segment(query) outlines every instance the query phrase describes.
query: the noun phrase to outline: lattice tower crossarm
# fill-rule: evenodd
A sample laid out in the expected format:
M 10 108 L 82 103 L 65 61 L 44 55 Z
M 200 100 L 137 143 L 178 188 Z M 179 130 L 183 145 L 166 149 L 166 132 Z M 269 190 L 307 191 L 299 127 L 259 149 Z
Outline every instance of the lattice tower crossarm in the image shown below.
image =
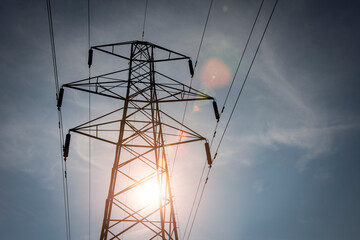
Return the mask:
M 173 102 L 203 100 L 215 100 L 209 96 L 155 70 L 155 63 L 178 60 L 189 60 L 190 71 L 193 75 L 192 64 L 189 58 L 181 54 L 148 42 L 137 41 L 95 46 L 91 49 L 102 52 L 127 60 L 129 64 L 127 68 L 66 84 L 63 86 L 70 88 L 124 101 L 122 107 L 98 117 L 69 130 L 116 146 L 115 158 L 111 173 L 110 185 L 106 201 L 100 239 L 124 239 L 125 234 L 128 239 L 179 239 L 178 229 L 176 220 L 166 152 L 167 147 L 175 145 L 198 141 L 207 141 L 204 137 L 187 127 L 160 109 L 158 104 Z M 136 192 L 140 191 L 145 185 L 153 181 L 157 183 L 158 198 L 146 203 L 134 201 Z M 119 48 L 130 47 L 129 55 L 123 54 Z M 211 157 L 207 146 L 208 161 L 211 165 Z M 159 57 L 155 58 L 155 51 L 160 52 Z M 159 77 L 163 81 L 157 81 Z M 141 231 L 141 236 L 137 235 Z

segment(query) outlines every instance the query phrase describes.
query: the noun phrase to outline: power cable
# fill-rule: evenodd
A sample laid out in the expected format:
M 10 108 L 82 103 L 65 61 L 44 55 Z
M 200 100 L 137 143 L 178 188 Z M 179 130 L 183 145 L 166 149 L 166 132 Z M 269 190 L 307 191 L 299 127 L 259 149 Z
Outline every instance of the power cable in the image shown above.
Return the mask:
M 194 73 L 195 71 L 197 66 L 198 60 L 202 45 L 208 22 L 210 14 L 212 8 L 213 0 L 211 0 L 204 27 L 202 34 L 201 40 L 199 46 L 197 53 L 197 54 L 194 67 Z M 179 145 L 176 145 L 172 169 L 170 175 L 172 175 L 174 169 L 175 163 L 177 156 L 178 149 Z M 184 122 L 188 104 L 188 101 L 186 101 L 181 123 L 182 125 Z M 193 76 L 191 76 L 189 87 L 189 93 L 191 90 L 193 80 Z M 181 131 L 179 141 L 180 143 L 183 135 Z
M 214 161 L 218 153 L 219 148 L 222 142 L 223 138 L 225 134 L 230 121 L 236 108 L 237 104 L 245 85 L 254 62 L 256 58 L 257 54 L 269 25 L 278 2 L 278 0 L 276 0 L 264 30 L 259 43 L 257 47 L 254 55 L 250 65 L 246 74 L 245 78 L 238 94 L 237 98 L 233 107 L 225 128 L 222 135 L 219 143 L 216 149 L 216 151 L 213 160 Z M 206 188 L 209 177 L 211 170 L 211 168 L 209 168 L 204 185 L 203 186 L 202 190 L 196 210 L 194 215 L 193 222 L 192 222 L 188 237 L 187 239 L 189 239 L 199 208 L 205 189 Z
M 255 19 L 253 24 L 249 35 L 246 42 L 245 46 L 243 50 L 239 61 L 234 75 L 231 83 L 229 88 L 224 102 L 220 113 L 220 118 L 224 111 L 227 101 L 233 86 L 235 80 L 239 69 L 243 60 L 243 58 L 247 49 L 249 43 L 251 38 L 259 16 L 263 6 L 264 0 L 262 0 L 262 1 L 260 5 Z M 216 124 L 213 136 L 212 137 L 210 144 L 210 147 L 212 147 L 213 142 L 216 135 L 218 125 L 219 121 Z
M 196 192 L 195 197 L 193 201 L 192 205 L 187 221 L 185 230 L 183 236 L 184 234 L 184 238 L 185 238 L 187 230 L 189 225 L 193 210 L 194 210 L 195 205 L 198 193 L 199 193 L 199 191 L 203 177 L 206 167 L 206 162 L 205 162 L 202 170 L 201 177 L 200 177 Z
M 203 42 L 205 34 L 213 3 L 213 0 L 211 0 L 206 19 L 202 34 L 202 35 L 197 53 L 195 62 L 194 67 L 194 73 L 197 66 L 198 60 Z M 205 163 L 201 174 L 196 192 L 188 218 L 185 229 L 183 235 L 185 237 L 190 220 L 195 204 L 199 191 L 201 183 L 206 165 L 206 163 Z M 172 175 L 175 164 L 176 159 L 179 145 L 176 146 L 176 147 L 173 164 L 171 172 L 171 176 Z M 181 123 L 183 124 L 184 122 L 188 104 L 186 100 L 184 112 L 183 114 Z M 191 76 L 190 82 L 189 87 L 190 85 L 189 91 L 191 91 L 191 88 L 193 80 L 193 76 Z M 181 131 L 179 142 L 181 141 L 183 135 Z
M 91 140 L 90 136 L 91 130 L 90 131 L 91 111 L 91 97 L 90 90 L 91 83 L 90 85 L 91 74 L 91 70 L 90 65 L 89 63 L 88 73 L 89 85 L 88 102 L 89 106 L 88 108 L 89 128 L 89 140 L 88 145 L 89 143 L 88 150 L 88 155 L 89 159 L 88 168 L 88 182 L 89 180 L 88 193 L 88 231 L 89 239 L 91 239 Z M 90 0 L 88 0 L 87 5 L 87 20 L 88 40 L 88 46 L 89 52 L 91 47 L 90 42 L 91 33 L 90 30 Z
M 60 158 L 62 170 L 62 182 L 63 186 L 64 204 L 65 226 L 66 230 L 66 234 L 67 240 L 71 240 L 70 217 L 70 213 L 68 195 L 67 172 L 66 165 L 66 161 L 63 161 L 62 155 L 63 157 L 64 136 L 61 110 L 58 106 L 58 126 L 59 130 L 60 150 Z M 51 43 L 52 57 L 54 74 L 56 93 L 56 100 L 59 101 L 59 94 L 60 90 L 59 86 L 57 66 L 56 57 L 56 51 L 53 26 L 51 8 L 51 4 L 50 0 L 47 0 L 46 3 L 47 7 L 48 19 L 50 38 Z
M 250 33 L 244 48 L 236 70 L 230 86 L 227 93 L 224 103 L 222 108 L 221 113 L 222 114 L 224 110 L 230 93 L 234 82 L 236 78 L 238 71 L 242 62 L 243 58 L 248 46 L 250 40 L 254 29 L 261 11 L 264 1 L 265 0 L 262 0 L 254 22 L 251 29 Z
M 252 60 L 247 72 L 245 78 L 238 94 L 234 105 L 231 112 L 228 120 L 217 147 L 214 155 L 214 159 L 213 159 L 214 161 L 218 153 L 218 151 L 222 142 L 227 129 L 234 112 L 236 108 L 238 102 L 243 90 L 248 77 L 253 65 L 262 42 L 269 25 L 278 2 L 278 0 L 276 0 L 275 4 L 274 5 L 269 18 L 266 25 L 263 33 Z
M 143 23 L 142 36 L 142 40 L 143 42 L 145 31 L 145 27 L 147 12 L 148 0 L 146 0 L 145 10 Z
M 71 230 L 70 225 L 71 227 L 70 218 L 70 213 L 69 198 L 68 187 L 67 174 L 67 170 L 66 159 L 64 162 L 65 172 L 64 171 L 65 180 L 65 185 L 66 195 L 67 211 L 67 216 L 68 228 L 69 238 L 67 239 L 71 240 Z
M 249 42 L 251 38 L 254 28 L 256 24 L 264 2 L 264 0 L 262 0 L 262 1 L 253 24 L 248 38 L 244 48 L 235 73 L 228 91 L 220 114 L 222 114 L 224 110 L 228 97 L 230 93 L 237 74 L 242 61 Z M 206 163 L 205 162 L 202 172 L 196 193 L 196 196 L 192 205 L 190 214 L 187 223 L 186 228 L 184 234 L 185 235 L 190 219 L 197 197 L 197 195 L 201 185 L 201 180 L 203 179 L 203 175 L 206 167 Z M 210 142 L 210 147 L 212 146 L 213 142 L 214 139 L 216 135 L 216 132 L 219 122 L 218 120 L 215 127 L 214 133 Z M 202 189 L 202 193 L 199 199 L 199 202 L 201 202 L 202 197 L 204 189 L 203 191 Z M 197 211 L 197 209 L 195 213 L 194 217 L 196 215 Z M 206 180 L 209 177 L 207 176 Z M 190 237 L 190 232 L 189 235 Z
M 213 0 L 211 0 L 207 16 L 203 31 L 199 47 L 197 54 L 195 63 L 194 68 L 194 72 L 195 70 L 195 69 L 197 65 L 199 56 L 203 41 L 204 37 L 208 22 L 210 14 L 212 8 Z M 191 82 L 190 85 L 191 87 Z
M 196 208 L 192 223 L 190 228 L 187 240 L 189 239 L 192 231 L 195 220 L 198 212 L 199 208 L 204 192 L 206 185 L 208 181 L 208 179 L 210 172 L 211 168 L 209 168 L 207 174 L 206 179 L 201 192 L 198 204 Z

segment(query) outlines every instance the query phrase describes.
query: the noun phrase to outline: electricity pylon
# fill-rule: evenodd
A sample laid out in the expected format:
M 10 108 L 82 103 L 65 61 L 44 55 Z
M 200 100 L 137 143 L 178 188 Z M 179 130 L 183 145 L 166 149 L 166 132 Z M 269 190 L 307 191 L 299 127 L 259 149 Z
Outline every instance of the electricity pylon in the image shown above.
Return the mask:
M 125 60 L 129 63 L 124 69 L 73 82 L 63 85 L 65 87 L 120 100 L 124 103 L 120 108 L 71 129 L 70 132 L 74 132 L 112 144 L 116 147 L 115 158 L 111 173 L 110 185 L 106 201 L 100 239 L 124 239 L 125 234 L 128 239 L 180 239 L 176 219 L 166 151 L 170 146 L 198 141 L 205 141 L 205 146 L 208 162 L 211 166 L 211 159 L 209 147 L 206 139 L 160 109 L 160 104 L 165 103 L 201 100 L 215 100 L 204 93 L 194 89 L 156 70 L 155 63 L 179 60 L 188 60 L 191 75 L 193 75 L 193 66 L 189 57 L 151 43 L 142 41 L 131 41 L 113 44 L 94 46 L 89 51 L 89 68 L 92 63 L 93 49 Z M 138 201 L 137 192 L 142 191 L 148 182 L 155 182 L 158 197 L 154 199 L 145 199 Z M 67 157 L 70 139 L 69 134 L 64 149 L 64 157 Z M 214 113 L 218 117 L 217 108 Z M 62 101 L 63 88 L 60 99 Z M 61 101 L 57 106 L 61 106 Z

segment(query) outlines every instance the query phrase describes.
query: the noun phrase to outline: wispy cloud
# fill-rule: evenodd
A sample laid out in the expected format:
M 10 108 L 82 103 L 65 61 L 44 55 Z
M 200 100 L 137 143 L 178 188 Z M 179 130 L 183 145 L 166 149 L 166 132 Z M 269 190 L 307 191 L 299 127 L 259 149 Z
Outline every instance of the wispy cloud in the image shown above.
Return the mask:
M 314 173 L 313 177 L 320 180 L 327 180 L 332 178 L 332 174 L 326 169 L 322 168 L 320 168 Z
M 241 133 L 236 136 L 228 134 L 229 145 L 223 147 L 222 153 L 223 157 L 231 159 L 235 156 L 241 156 L 236 159 L 246 166 L 250 166 L 254 164 L 256 154 L 263 148 L 278 149 L 282 146 L 289 147 L 294 147 L 301 150 L 301 154 L 296 158 L 295 162 L 296 166 L 300 172 L 304 171 L 310 162 L 315 159 L 324 154 L 330 153 L 333 149 L 333 139 L 338 132 L 350 129 L 360 125 L 345 120 L 337 115 L 329 117 L 329 113 L 315 102 L 311 101 L 322 89 L 313 89 L 310 91 L 306 91 L 298 86 L 305 84 L 300 81 L 313 81 L 311 75 L 307 75 L 301 72 L 296 76 L 289 76 L 280 63 L 275 62 L 276 57 L 274 52 L 269 48 L 265 44 L 262 53 L 258 59 L 257 65 L 253 70 L 253 78 L 248 91 L 254 91 L 250 98 L 251 109 L 254 109 L 251 114 L 256 118 L 241 123 L 242 126 L 249 126 L 241 131 Z M 281 151 L 287 151 L 285 147 Z
M 254 191 L 258 194 L 264 191 L 265 184 L 263 180 L 259 179 L 258 178 L 255 182 L 254 180 L 253 186 L 252 186 Z

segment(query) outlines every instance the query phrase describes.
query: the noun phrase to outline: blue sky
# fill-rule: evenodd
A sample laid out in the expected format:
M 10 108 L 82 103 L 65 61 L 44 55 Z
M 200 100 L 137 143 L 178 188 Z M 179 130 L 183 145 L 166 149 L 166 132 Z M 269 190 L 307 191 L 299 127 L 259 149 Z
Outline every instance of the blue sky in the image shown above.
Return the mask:
M 359 57 L 360 28 L 359 5 L 356 1 L 284 1 L 280 0 L 245 87 L 214 165 L 190 239 L 292 240 L 309 239 L 360 239 L 360 213 L 359 136 L 360 131 L 359 90 Z M 45 1 L 3 0 L 0 12 L 1 27 L 0 50 L 0 109 L 1 113 L 0 168 L 0 235 L 7 239 L 66 239 L 54 81 Z M 217 59 L 233 75 L 257 11 L 260 1 L 214 1 L 194 80 L 194 87 L 214 95 L 221 107 L 230 82 L 225 81 L 214 87 L 201 80 L 208 60 Z M 183 1 L 149 0 L 145 40 L 178 51 L 195 59 L 210 1 Z M 87 1 L 53 1 L 52 6 L 60 84 L 87 77 Z M 94 1 L 91 10 L 91 45 L 141 39 L 145 1 Z M 74 135 L 68 163 L 72 238 L 77 239 L 88 239 L 88 173 L 87 139 Z M 186 218 L 195 189 L 193 182 L 198 181 L 205 156 L 202 144 L 180 148 L 182 155 L 177 162 L 174 175 L 175 200 L 178 206 L 180 229 L 184 230 Z M 92 161 L 93 165 L 91 239 L 98 239 L 113 153 L 113 149 L 103 144 L 93 143 Z M 274 1 L 265 1 L 264 8 L 234 85 L 218 131 L 222 131 L 246 72 Z M 70 128 L 87 120 L 88 105 L 87 96 L 71 91 L 66 91 L 63 110 L 65 129 Z M 190 104 L 185 123 L 209 139 L 216 125 L 210 104 Z M 99 108 L 114 108 L 94 100 L 92 112 L 95 116 Z M 180 71 L 188 71 L 185 63 L 173 72 L 187 82 Z

